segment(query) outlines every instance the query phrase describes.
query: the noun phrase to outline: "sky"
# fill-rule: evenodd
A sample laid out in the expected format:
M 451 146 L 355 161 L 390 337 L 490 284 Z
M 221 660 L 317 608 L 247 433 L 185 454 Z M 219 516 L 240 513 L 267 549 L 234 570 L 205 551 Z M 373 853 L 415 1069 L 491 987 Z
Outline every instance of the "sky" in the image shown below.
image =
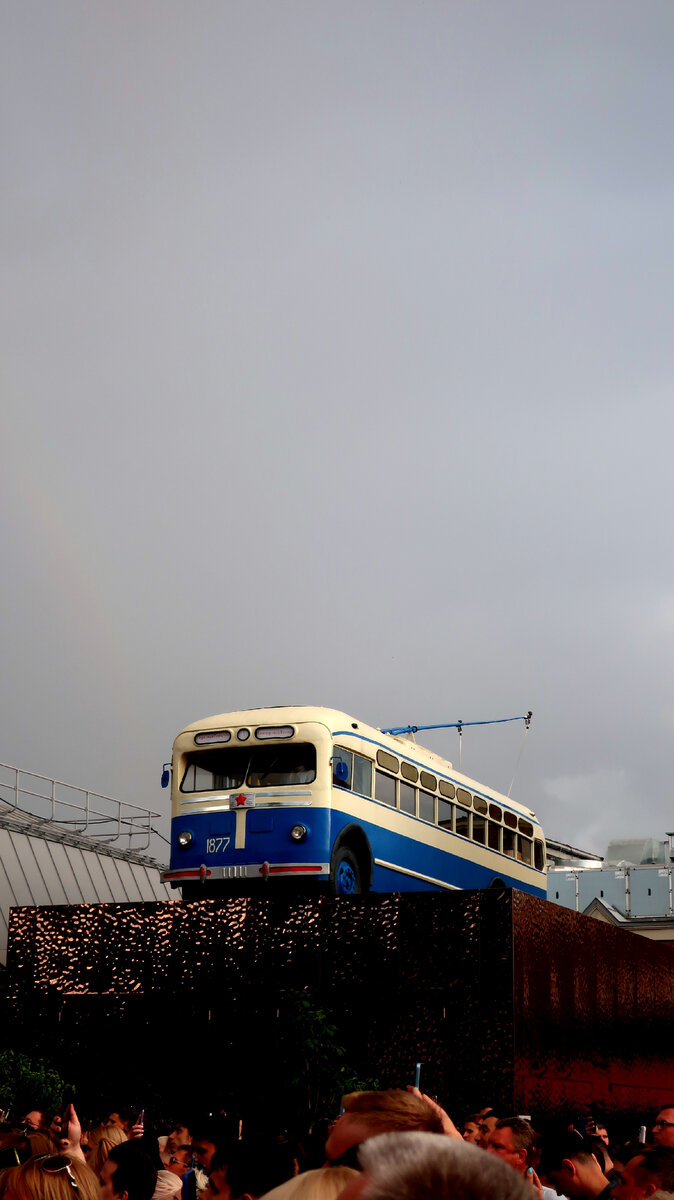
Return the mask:
M 511 793 L 536 811 L 548 836 L 602 853 L 611 837 L 663 836 L 674 826 L 670 761 L 674 729 L 672 507 L 674 5 L 668 0 L 489 0 L 61 0 L 9 0 L 0 14 L 1 283 L 1 588 L 0 761 L 142 805 L 169 813 L 159 774 L 178 730 L 201 716 L 250 706 L 298 703 L 332 706 L 377 726 L 499 719 L 534 711 L 523 755 L 521 723 L 465 731 L 461 759 L 464 773 L 499 790 Z M 457 735 L 429 734 L 428 744 L 457 763 Z

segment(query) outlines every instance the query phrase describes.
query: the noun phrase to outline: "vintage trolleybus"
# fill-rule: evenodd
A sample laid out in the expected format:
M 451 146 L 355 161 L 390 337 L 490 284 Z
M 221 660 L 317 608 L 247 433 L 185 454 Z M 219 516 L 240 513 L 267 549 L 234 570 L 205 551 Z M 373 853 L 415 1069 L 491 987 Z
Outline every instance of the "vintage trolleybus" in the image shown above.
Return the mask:
M 511 886 L 542 897 L 546 895 L 544 837 L 533 811 L 456 772 L 450 763 L 408 737 L 388 734 L 329 708 L 289 707 L 247 710 L 213 716 L 186 727 L 175 740 L 170 774 L 172 802 L 171 863 L 163 878 L 189 898 L 257 891 L 264 883 L 270 889 L 276 880 L 301 882 L 304 888 L 328 887 L 333 895 L 351 895 L 370 891 L 387 892 Z

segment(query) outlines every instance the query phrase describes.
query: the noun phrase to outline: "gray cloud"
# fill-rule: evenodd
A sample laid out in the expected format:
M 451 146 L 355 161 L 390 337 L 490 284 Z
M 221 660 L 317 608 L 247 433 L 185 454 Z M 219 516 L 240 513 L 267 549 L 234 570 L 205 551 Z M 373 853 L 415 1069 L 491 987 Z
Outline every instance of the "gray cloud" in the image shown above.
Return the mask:
M 179 727 L 202 714 L 263 702 L 331 703 L 379 725 L 536 714 L 514 793 L 537 810 L 550 835 L 600 848 L 615 834 L 662 834 L 668 825 L 673 587 L 670 546 L 672 406 L 671 66 L 674 14 L 667 3 L 475 4 L 181 4 L 25 4 L 5 11 L 2 43 L 3 253 L 3 603 L 6 625 L 0 758 L 134 800 L 160 805 L 158 770 Z M 520 743 L 519 726 L 465 736 L 464 769 L 507 789 Z M 437 748 L 456 754 L 452 735 L 436 735 Z

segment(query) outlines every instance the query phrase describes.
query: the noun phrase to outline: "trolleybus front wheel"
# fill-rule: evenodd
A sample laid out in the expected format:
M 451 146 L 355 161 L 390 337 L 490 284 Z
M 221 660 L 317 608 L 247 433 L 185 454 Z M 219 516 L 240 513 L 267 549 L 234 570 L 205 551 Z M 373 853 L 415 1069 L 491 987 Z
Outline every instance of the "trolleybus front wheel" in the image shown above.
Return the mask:
M 347 896 L 363 894 L 360 865 L 354 853 L 347 847 L 343 846 L 337 849 L 331 867 L 331 877 L 330 881 L 332 894 L 336 896 Z

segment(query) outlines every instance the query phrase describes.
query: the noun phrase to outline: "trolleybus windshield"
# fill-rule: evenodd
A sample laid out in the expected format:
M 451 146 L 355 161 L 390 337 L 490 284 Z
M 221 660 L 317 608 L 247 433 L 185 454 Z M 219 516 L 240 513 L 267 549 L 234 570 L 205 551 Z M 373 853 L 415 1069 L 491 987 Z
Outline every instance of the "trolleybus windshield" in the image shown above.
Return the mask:
M 230 746 L 191 752 L 186 755 L 186 764 L 179 790 L 184 793 L 216 791 L 228 789 L 276 787 L 314 782 L 316 775 L 316 750 L 314 745 L 294 743 L 285 745 L 243 746 Z

